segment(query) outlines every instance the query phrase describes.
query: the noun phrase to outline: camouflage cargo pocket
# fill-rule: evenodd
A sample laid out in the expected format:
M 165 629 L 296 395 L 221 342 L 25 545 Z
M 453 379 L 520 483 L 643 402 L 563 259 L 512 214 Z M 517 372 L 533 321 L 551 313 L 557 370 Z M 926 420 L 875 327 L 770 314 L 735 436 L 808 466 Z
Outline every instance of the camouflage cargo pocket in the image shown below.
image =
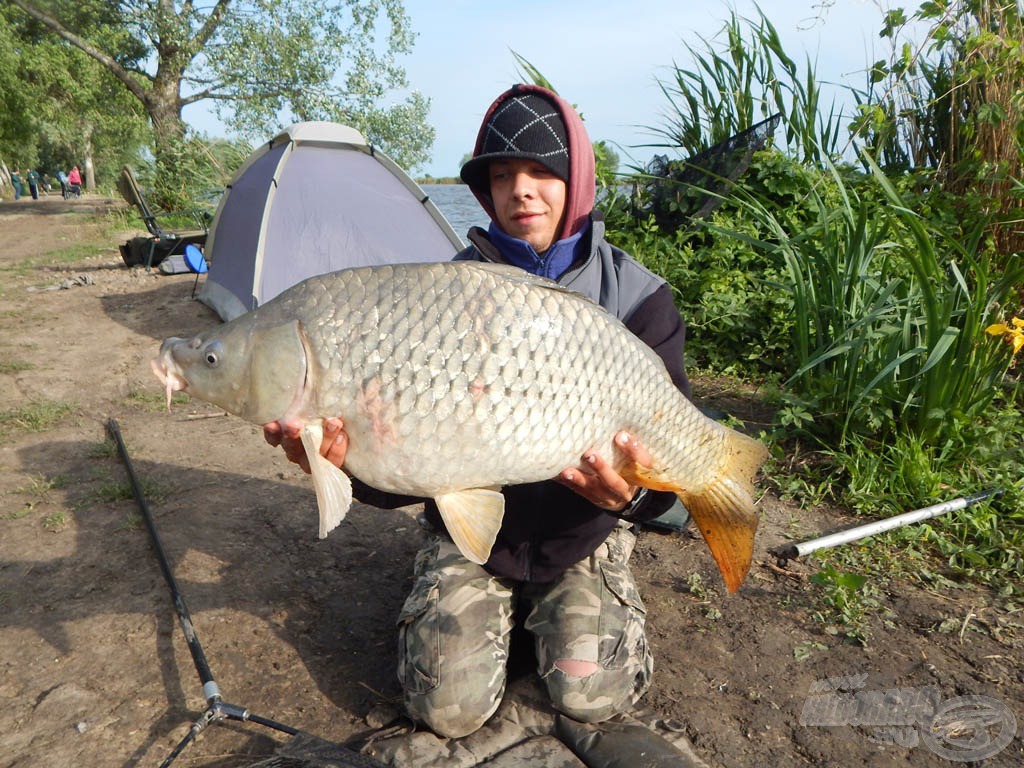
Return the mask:
M 623 562 L 601 561 L 600 568 L 603 581 L 610 598 L 601 614 L 601 625 L 600 636 L 602 665 L 607 669 L 620 669 L 630 663 L 635 662 L 647 652 L 644 634 L 646 609 L 627 564 Z
M 397 620 L 398 632 L 398 678 L 406 691 L 422 694 L 435 690 L 439 682 L 440 636 L 440 624 L 438 608 L 439 590 L 439 574 L 429 573 L 417 578 L 413 588 L 406 600 Z

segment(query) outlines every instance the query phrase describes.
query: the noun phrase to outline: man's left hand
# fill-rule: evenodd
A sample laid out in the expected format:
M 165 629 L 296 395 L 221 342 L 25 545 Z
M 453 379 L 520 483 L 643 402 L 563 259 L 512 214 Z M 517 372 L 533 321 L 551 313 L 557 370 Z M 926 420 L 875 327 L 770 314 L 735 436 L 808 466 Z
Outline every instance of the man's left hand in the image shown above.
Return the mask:
M 594 451 L 589 451 L 582 455 L 581 466 L 564 469 L 555 479 L 560 483 L 573 490 L 600 508 L 610 512 L 620 512 L 631 502 L 638 488 L 630 485 L 611 464 Z M 646 448 L 626 432 L 622 431 L 615 436 L 614 444 L 622 454 L 627 465 L 633 463 L 643 466 L 651 466 L 652 459 Z

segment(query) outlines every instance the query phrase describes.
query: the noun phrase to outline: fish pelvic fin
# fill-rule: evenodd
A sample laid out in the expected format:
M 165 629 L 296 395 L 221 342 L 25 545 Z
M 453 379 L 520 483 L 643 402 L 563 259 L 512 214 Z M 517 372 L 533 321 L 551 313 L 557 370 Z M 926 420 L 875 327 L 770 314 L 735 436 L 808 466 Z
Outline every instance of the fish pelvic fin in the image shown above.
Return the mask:
M 767 456 L 767 449 L 757 441 L 741 433 L 729 430 L 724 447 L 724 459 L 715 478 L 699 490 L 682 488 L 662 475 L 656 475 L 649 469 L 636 465 L 622 471 L 622 475 L 630 483 L 653 489 L 674 492 L 686 507 L 708 546 L 718 566 L 729 592 L 734 593 L 743 582 L 749 570 L 758 518 L 755 508 L 753 478 Z
M 318 537 L 322 539 L 344 519 L 351 506 L 353 496 L 351 480 L 344 472 L 325 458 L 319 452 L 323 435 L 322 424 L 318 422 L 304 425 L 300 433 L 302 443 L 308 458 L 319 510 L 319 526 Z
M 503 519 L 505 497 L 497 490 L 483 488 L 440 494 L 434 498 L 448 533 L 462 554 L 470 561 L 482 565 L 487 561 Z

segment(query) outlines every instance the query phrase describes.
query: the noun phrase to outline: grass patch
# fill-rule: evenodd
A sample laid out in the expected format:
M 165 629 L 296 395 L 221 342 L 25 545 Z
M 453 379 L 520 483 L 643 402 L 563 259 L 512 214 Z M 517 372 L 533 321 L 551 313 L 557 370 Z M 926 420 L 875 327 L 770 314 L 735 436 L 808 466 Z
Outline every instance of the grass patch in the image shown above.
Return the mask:
M 46 517 L 43 523 L 44 528 L 52 532 L 57 532 L 67 526 L 68 522 L 68 518 L 65 510 L 58 510 Z
M 18 510 L 9 513 L 5 515 L 5 518 L 9 520 L 17 520 L 27 516 L 34 510 L 34 504 L 28 503 Z
M 139 513 L 133 512 L 128 514 L 116 528 L 117 531 L 133 531 L 139 528 L 143 519 Z
M 116 457 L 119 454 L 116 442 L 108 436 L 105 440 L 97 442 L 91 444 L 87 452 L 88 457 L 94 459 L 107 459 Z
M 50 491 L 67 487 L 68 482 L 66 477 L 62 475 L 57 475 L 52 477 L 48 477 L 41 475 L 31 475 L 27 484 L 16 490 L 17 493 L 31 496 L 38 499 L 46 499 Z
M 158 392 L 142 389 L 144 390 L 133 390 L 126 395 L 126 399 L 130 402 L 143 408 L 150 411 L 158 411 L 166 409 L 166 398 L 163 392 Z M 188 395 L 182 392 L 177 392 L 172 395 L 172 404 L 183 404 L 189 402 L 190 398 Z
M 105 252 L 111 251 L 116 247 L 107 242 L 98 239 L 94 241 L 76 242 L 52 251 L 47 252 L 36 258 L 41 263 L 64 265 L 78 262 L 93 258 Z
M 36 366 L 26 361 L 14 359 L 0 359 L 0 374 L 13 374 L 33 369 Z
M 75 406 L 69 403 L 49 401 L 35 401 L 25 406 L 0 412 L 0 434 L 8 434 L 12 432 L 40 432 L 48 430 L 68 415 L 74 412 Z
M 121 501 L 135 499 L 134 491 L 129 481 L 111 481 L 100 486 L 91 494 L 91 498 L 97 503 L 115 503 Z M 160 502 L 167 498 L 171 490 L 166 484 L 157 480 L 147 479 L 141 479 L 139 483 L 143 494 L 149 502 Z

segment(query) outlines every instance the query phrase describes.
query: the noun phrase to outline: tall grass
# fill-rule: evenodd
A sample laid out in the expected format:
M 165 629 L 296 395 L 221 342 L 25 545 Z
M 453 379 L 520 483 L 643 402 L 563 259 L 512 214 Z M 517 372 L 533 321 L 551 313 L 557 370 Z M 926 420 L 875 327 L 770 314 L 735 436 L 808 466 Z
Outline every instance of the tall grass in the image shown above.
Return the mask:
M 843 126 L 833 98 L 826 110 L 822 85 L 816 77 L 814 63 L 808 58 L 800 65 L 785 52 L 776 28 L 758 8 L 756 19 L 741 18 L 734 10 L 718 35 L 702 49 L 688 44 L 685 48 L 691 63 L 687 65 L 673 64 L 670 76 L 658 82 L 669 106 L 661 124 L 646 127 L 661 142 L 653 145 L 677 148 L 692 156 L 749 128 L 760 121 L 778 113 L 782 113 L 786 145 L 793 154 L 806 162 L 817 164 L 837 151 Z
M 828 444 L 845 440 L 850 432 L 865 434 L 911 432 L 927 439 L 938 438 L 958 424 L 979 420 L 997 395 L 1011 357 L 1009 348 L 984 331 L 991 324 L 1002 320 L 1003 307 L 1024 278 L 1024 264 L 1019 257 L 1010 258 L 1000 270 L 993 269 L 991 248 L 982 241 L 983 225 L 976 226 L 965 240 L 930 227 L 909 206 L 886 175 L 867 157 L 871 173 L 865 180 L 876 200 L 865 199 L 832 167 L 828 199 L 819 188 L 811 190 L 806 206 L 816 214 L 814 225 L 793 231 L 773 205 L 749 195 L 739 203 L 770 237 L 754 240 L 747 233 L 721 230 L 773 255 L 784 263 L 795 314 L 791 369 L 787 392 L 790 419 Z

